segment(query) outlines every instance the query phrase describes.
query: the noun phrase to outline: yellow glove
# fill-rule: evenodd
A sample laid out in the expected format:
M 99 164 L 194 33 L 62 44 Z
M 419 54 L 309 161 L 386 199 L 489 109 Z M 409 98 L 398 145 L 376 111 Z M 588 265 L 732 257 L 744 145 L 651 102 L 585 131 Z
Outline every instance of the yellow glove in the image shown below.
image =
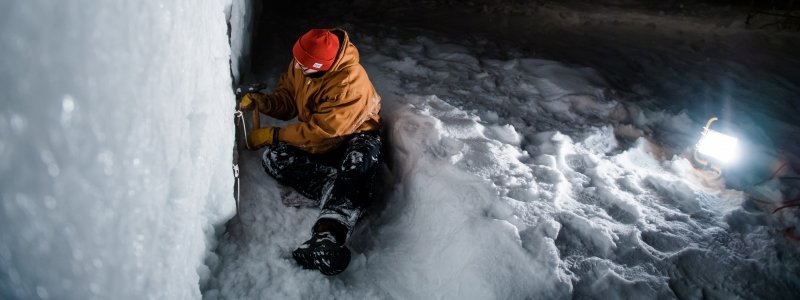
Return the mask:
M 248 143 L 249 150 L 256 150 L 268 145 L 270 145 L 278 143 L 278 136 L 279 128 L 261 128 L 259 129 L 255 129 L 249 134 L 247 139 Z
M 240 109 L 245 111 L 250 110 L 257 108 L 259 112 L 265 113 L 269 113 L 269 108 L 267 104 L 266 94 L 256 93 L 246 93 L 242 98 L 239 105 Z
M 243 110 L 250 110 L 254 109 L 257 105 L 256 103 L 257 103 L 256 99 L 257 95 L 253 93 L 246 93 L 242 98 L 240 102 L 240 109 Z

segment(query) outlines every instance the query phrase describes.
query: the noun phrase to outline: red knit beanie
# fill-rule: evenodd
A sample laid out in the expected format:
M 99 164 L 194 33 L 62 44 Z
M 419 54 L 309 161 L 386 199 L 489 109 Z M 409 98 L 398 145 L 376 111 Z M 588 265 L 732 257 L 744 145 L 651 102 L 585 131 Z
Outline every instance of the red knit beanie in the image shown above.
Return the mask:
M 294 58 L 307 68 L 323 71 L 330 69 L 336 57 L 340 43 L 336 35 L 325 29 L 311 29 L 297 40 L 293 47 L 292 51 Z

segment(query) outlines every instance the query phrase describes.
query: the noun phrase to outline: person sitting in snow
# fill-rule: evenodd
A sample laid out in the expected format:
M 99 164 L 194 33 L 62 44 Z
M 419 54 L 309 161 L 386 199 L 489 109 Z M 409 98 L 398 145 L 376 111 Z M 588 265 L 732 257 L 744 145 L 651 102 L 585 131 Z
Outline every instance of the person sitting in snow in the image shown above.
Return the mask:
M 266 147 L 262 157 L 262 164 L 266 172 L 282 184 L 291 187 L 304 196 L 319 201 L 321 211 L 312 229 L 312 237 L 291 253 L 298 264 L 307 269 L 316 269 L 326 275 L 334 275 L 344 271 L 350 261 L 350 250 L 344 245 L 357 221 L 372 197 L 372 189 L 379 164 L 381 141 L 379 130 L 381 126 L 380 111 L 380 98 L 359 61 L 359 53 L 343 29 L 312 29 L 298 38 L 292 49 L 293 59 L 279 81 L 277 88 L 270 95 L 254 92 L 246 93 L 241 99 L 240 108 L 244 110 L 257 109 L 261 113 L 283 120 L 288 120 L 297 117 L 298 122 L 282 127 L 254 129 L 247 137 L 250 150 Z

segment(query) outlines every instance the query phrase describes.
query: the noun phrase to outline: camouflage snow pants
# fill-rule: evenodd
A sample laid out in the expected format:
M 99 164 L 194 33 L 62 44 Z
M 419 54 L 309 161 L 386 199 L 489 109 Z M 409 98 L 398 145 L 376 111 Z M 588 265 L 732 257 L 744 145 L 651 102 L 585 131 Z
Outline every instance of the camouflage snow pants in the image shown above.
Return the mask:
M 373 198 L 376 173 L 380 165 L 380 156 L 381 142 L 380 135 L 376 132 L 356 134 L 338 148 L 323 154 L 312 154 L 283 143 L 269 146 L 263 154 L 262 164 L 266 172 L 275 178 L 282 184 L 293 187 L 297 192 L 311 199 L 319 199 L 321 211 L 318 219 L 334 219 L 347 227 L 349 235 L 358 219 Z

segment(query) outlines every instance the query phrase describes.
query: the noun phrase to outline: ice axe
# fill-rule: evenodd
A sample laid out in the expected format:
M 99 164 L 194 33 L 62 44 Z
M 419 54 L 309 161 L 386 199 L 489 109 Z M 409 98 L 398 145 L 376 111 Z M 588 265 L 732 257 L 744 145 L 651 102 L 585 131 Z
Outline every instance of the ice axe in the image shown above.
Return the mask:
M 253 92 L 257 92 L 266 88 L 266 84 L 262 83 L 255 83 L 253 84 L 249 84 L 238 87 L 236 91 L 237 100 L 239 100 L 247 93 Z M 257 108 L 253 108 L 251 119 L 252 125 L 252 130 L 259 129 L 260 127 L 260 114 Z
M 253 130 L 261 128 L 260 127 L 260 113 L 258 109 L 256 108 L 252 110 L 252 124 Z

